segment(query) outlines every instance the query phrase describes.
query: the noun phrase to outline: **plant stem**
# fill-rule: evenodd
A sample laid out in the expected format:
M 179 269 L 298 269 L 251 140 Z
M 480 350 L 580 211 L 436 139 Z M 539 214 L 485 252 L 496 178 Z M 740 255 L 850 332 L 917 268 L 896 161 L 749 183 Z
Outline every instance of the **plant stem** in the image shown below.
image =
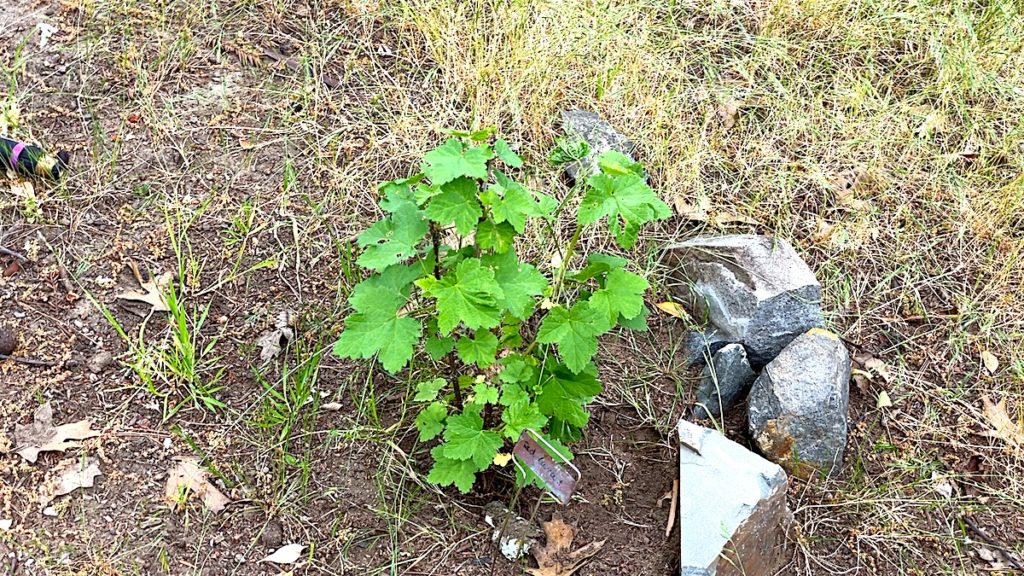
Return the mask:
M 453 354 L 449 353 L 446 358 L 448 367 L 448 373 L 452 380 L 454 391 L 454 397 L 456 409 L 461 412 L 463 405 L 463 400 L 461 388 L 456 370 L 455 370 Z
M 435 259 L 433 272 L 435 279 L 440 279 L 441 273 L 439 254 L 440 236 L 435 224 L 431 222 L 430 227 L 430 231 L 433 248 L 433 254 Z

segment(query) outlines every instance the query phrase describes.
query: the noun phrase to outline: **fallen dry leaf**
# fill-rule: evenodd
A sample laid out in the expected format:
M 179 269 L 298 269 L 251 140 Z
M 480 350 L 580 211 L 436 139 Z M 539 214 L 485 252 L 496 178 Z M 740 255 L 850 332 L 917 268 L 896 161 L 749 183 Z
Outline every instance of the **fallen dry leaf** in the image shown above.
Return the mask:
M 261 349 L 260 357 L 262 362 L 266 362 L 278 355 L 284 347 L 288 345 L 294 338 L 295 334 L 293 328 L 296 322 L 296 316 L 294 312 L 290 310 L 283 310 L 277 317 L 274 329 L 265 333 L 257 339 L 256 343 Z
M 731 98 L 727 98 L 717 107 L 716 114 L 726 130 L 733 128 L 737 120 L 739 109 L 739 102 Z
M 984 409 L 984 417 L 994 429 L 983 434 L 999 438 L 1016 448 L 1024 442 L 1024 430 L 1019 422 L 1014 422 L 1007 413 L 1005 398 L 994 404 L 987 394 L 981 396 Z
M 987 350 L 981 350 L 980 356 L 985 369 L 991 374 L 995 374 L 999 366 L 999 362 L 996 356 Z
M 674 206 L 678 214 L 689 220 L 702 221 L 702 222 L 707 220 L 711 206 L 709 198 L 705 194 L 698 193 L 692 203 L 688 202 L 682 196 L 678 196 L 674 202 Z
M 140 282 L 141 291 L 135 290 L 123 292 L 117 295 L 118 299 L 142 302 L 150 305 L 154 312 L 170 311 L 163 293 L 167 290 L 172 278 L 171 272 L 167 272 L 148 282 Z
M 871 357 L 864 362 L 864 367 L 879 375 L 886 383 L 891 382 L 893 378 L 891 372 L 886 364 L 881 360 L 877 358 Z
M 886 391 L 883 390 L 879 392 L 878 398 L 876 404 L 876 408 L 880 409 L 892 407 L 893 403 Z
M 103 475 L 95 458 L 87 458 L 84 463 L 79 458 L 73 458 L 65 461 L 57 468 L 40 488 L 39 499 L 40 506 L 45 507 L 55 498 L 69 493 L 80 488 L 89 488 L 94 486 L 95 476 Z
M 546 536 L 546 544 L 542 547 L 534 547 L 531 551 L 538 564 L 538 568 L 525 568 L 526 572 L 534 576 L 572 576 L 584 563 L 601 550 L 606 540 L 593 542 L 574 551 L 569 552 L 574 536 L 574 529 L 562 520 L 560 516 L 555 514 L 550 522 L 541 523 Z
M 755 225 L 760 224 L 756 219 L 743 215 L 725 211 L 718 211 L 709 219 L 709 223 L 720 228 L 727 225 L 734 224 L 744 224 Z
M 677 318 L 684 319 L 688 318 L 688 314 L 683 306 L 676 302 L 667 301 L 658 303 L 655 305 L 659 310 Z
M 857 212 L 869 211 L 872 207 L 871 203 L 864 200 L 858 199 L 855 195 L 855 191 L 859 186 L 863 179 L 864 172 L 859 169 L 850 169 L 840 172 L 833 180 L 833 185 L 835 190 L 836 198 L 840 206 L 844 207 Z
M 306 547 L 305 545 L 292 543 L 294 544 L 286 544 L 271 554 L 262 559 L 261 562 L 269 562 L 277 564 L 291 564 L 296 562 L 301 556 L 303 551 Z
M 205 468 L 201 467 L 197 457 L 186 457 L 179 459 L 178 464 L 169 470 L 168 477 L 165 487 L 165 497 L 172 508 L 179 508 L 190 495 L 198 496 L 212 513 L 217 513 L 223 510 L 229 502 L 228 498 L 213 485 L 209 482 Z
M 49 402 L 37 408 L 33 416 L 32 424 L 25 426 L 16 423 L 14 434 L 15 452 L 31 463 L 36 463 L 39 452 L 54 451 L 63 451 L 81 445 L 76 441 L 98 436 L 100 432 L 92 430 L 90 421 L 86 420 L 54 427 L 52 421 L 52 408 Z

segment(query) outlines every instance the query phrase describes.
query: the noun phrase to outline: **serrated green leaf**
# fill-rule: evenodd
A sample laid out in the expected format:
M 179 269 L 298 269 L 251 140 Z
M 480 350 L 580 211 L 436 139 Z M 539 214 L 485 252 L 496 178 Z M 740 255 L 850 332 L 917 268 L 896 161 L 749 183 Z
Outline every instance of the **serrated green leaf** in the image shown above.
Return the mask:
M 536 402 L 540 412 L 548 416 L 555 417 L 579 428 L 585 427 L 590 415 L 583 407 L 602 391 L 602 386 L 591 369 L 574 374 L 567 366 L 557 365 L 546 371 L 541 386 L 541 392 L 537 395 Z
M 476 146 L 466 147 L 456 139 L 449 139 L 442 145 L 426 154 L 421 168 L 433 185 L 438 186 L 445 184 L 460 177 L 467 177 L 482 180 L 488 178 L 487 163 L 494 155 L 488 146 Z
M 496 387 L 490 385 L 485 382 L 480 382 L 473 385 L 474 399 L 474 403 L 479 405 L 496 404 L 498 403 L 499 391 Z
M 392 215 L 378 222 L 362 233 L 357 239 L 357 244 L 365 249 L 357 260 L 359 265 L 372 270 L 379 271 L 417 254 L 417 246 L 426 234 L 429 228 L 427 221 L 423 219 L 422 214 L 412 202 L 401 202 Z
M 635 243 L 640 226 L 645 223 L 669 217 L 670 213 L 668 206 L 662 202 L 646 183 L 643 177 L 633 173 L 614 175 L 599 173 L 587 178 L 588 189 L 579 207 L 577 218 L 580 225 L 591 225 L 607 215 L 609 228 L 620 247 L 629 248 Z
M 429 336 L 424 343 L 424 349 L 433 360 L 437 361 L 453 350 L 455 346 L 455 342 L 453 338 L 449 337 L 445 337 Z
M 502 287 L 502 296 L 498 302 L 499 307 L 507 311 L 515 317 L 525 321 L 532 314 L 536 303 L 534 297 L 542 294 L 548 283 L 547 278 L 537 270 L 534 266 L 520 262 L 514 250 L 501 254 L 489 255 L 482 258 L 483 265 L 493 270 L 496 282 Z
M 506 253 L 511 249 L 516 232 L 514 228 L 508 223 L 495 224 L 491 219 L 486 219 L 478 224 L 476 235 L 476 243 L 481 249 L 488 250 L 492 250 L 496 253 Z
M 589 307 L 586 302 L 578 302 L 569 310 L 560 305 L 556 306 L 549 311 L 542 322 L 537 335 L 537 342 L 557 345 L 559 355 L 565 363 L 573 372 L 578 373 L 585 369 L 597 350 L 597 336 L 606 322 L 599 311 Z
M 521 157 L 513 151 L 507 142 L 502 139 L 497 139 L 494 144 L 494 150 L 500 160 L 509 166 L 518 168 L 523 166 L 523 161 Z
M 357 311 L 366 312 L 373 308 L 396 312 L 407 302 L 410 292 L 412 282 L 421 275 L 422 270 L 417 266 L 393 265 L 383 270 L 380 274 L 376 274 L 357 284 L 354 288 L 348 299 L 349 304 Z
M 540 431 L 547 424 L 548 418 L 541 414 L 536 404 L 528 402 L 514 402 L 503 411 L 501 418 L 505 425 L 503 432 L 504 437 L 516 442 L 524 429 L 531 429 L 535 431 Z
M 334 345 L 334 354 L 340 357 L 357 358 L 372 358 L 375 354 L 387 372 L 395 373 L 405 367 L 412 356 L 414 347 L 421 335 L 422 327 L 419 321 L 409 317 L 400 317 L 386 310 L 371 309 L 365 312 L 354 313 L 347 317 L 345 328 Z
M 419 432 L 419 441 L 424 442 L 432 439 L 438 436 L 444 428 L 444 420 L 447 415 L 447 409 L 445 405 L 440 402 L 433 402 L 425 407 L 417 416 L 414 422 L 416 427 Z
M 588 300 L 588 305 L 601 313 L 606 323 L 601 325 L 606 329 L 613 327 L 620 315 L 629 318 L 639 315 L 644 307 L 643 300 L 643 295 L 650 285 L 644 278 L 636 274 L 620 269 L 609 270 L 605 277 L 604 287 L 594 292 Z
M 475 363 L 479 368 L 486 368 L 494 363 L 498 345 L 498 339 L 492 332 L 480 330 L 476 332 L 473 338 L 463 337 L 458 340 L 456 345 L 460 359 L 467 364 L 471 364 Z
M 627 260 L 623 258 L 599 253 L 590 253 L 587 258 L 588 264 L 585 268 L 576 273 L 570 277 L 580 282 L 585 281 L 615 269 L 623 268 L 626 264 Z
M 504 442 L 496 431 L 483 429 L 483 419 L 479 412 L 479 405 L 475 408 L 471 405 L 466 407 L 462 414 L 449 416 L 444 434 L 445 442 L 442 454 L 447 458 L 458 460 L 471 460 L 476 464 L 478 471 L 486 468 L 491 462 Z
M 410 203 L 416 203 L 415 196 L 412 187 L 422 179 L 422 174 L 418 174 L 408 178 L 398 179 L 382 183 L 378 187 L 378 191 L 382 198 L 379 204 L 381 208 L 390 213 L 393 213 L 399 209 L 405 204 Z
M 499 403 L 504 406 L 510 406 L 523 403 L 530 403 L 530 396 L 519 383 L 506 383 L 501 386 L 501 394 Z
M 477 197 L 477 185 L 474 180 L 464 177 L 459 177 L 441 186 L 441 192 L 430 200 L 424 213 L 431 220 L 443 226 L 454 223 L 458 233 L 462 235 L 468 235 L 474 228 L 484 213 Z
M 557 417 L 552 417 L 549 422 L 548 427 L 548 433 L 552 439 L 556 439 L 562 442 L 575 442 L 581 439 L 582 435 L 581 429 Z
M 597 159 L 599 169 L 606 174 L 617 175 L 624 175 L 631 174 L 642 177 L 645 177 L 643 166 L 628 156 L 616 150 L 610 150 L 601 154 Z
M 462 460 L 449 458 L 444 455 L 445 446 L 441 445 L 432 449 L 431 454 L 434 460 L 434 464 L 426 478 L 430 482 L 442 486 L 454 485 L 464 494 L 469 492 L 472 488 L 476 478 L 476 473 L 480 468 L 471 460 Z
M 558 463 L 563 464 L 572 460 L 574 456 L 568 447 L 557 440 L 546 435 L 542 437 L 547 441 L 541 443 L 545 450 Z M 516 482 L 518 486 L 522 486 L 533 485 L 543 490 L 549 489 L 543 480 L 534 473 L 525 463 L 520 460 L 520 466 L 516 466 Z M 548 444 L 552 448 L 547 448 Z
M 549 153 L 549 162 L 556 165 L 572 162 L 586 157 L 590 151 L 590 146 L 585 140 L 579 139 L 573 139 L 565 137 L 560 137 L 556 139 L 556 144 Z
M 427 283 L 418 283 L 424 290 L 424 295 L 437 299 L 437 312 L 438 326 L 441 333 L 447 335 L 461 322 L 471 329 L 492 328 L 500 323 L 500 312 L 497 304 L 503 300 L 504 293 L 496 281 L 494 273 L 490 268 L 484 267 L 478 258 L 468 258 L 458 264 L 454 271 L 450 271 L 439 280 Z
M 646 319 L 649 314 L 649 310 L 645 305 L 639 314 L 631 318 L 627 318 L 621 315 L 618 320 L 619 325 L 625 328 L 636 331 L 644 331 L 648 330 L 648 325 Z
M 436 399 L 439 391 L 443 389 L 447 385 L 447 381 L 442 378 L 434 378 L 434 379 L 418 383 L 416 389 L 416 393 L 413 400 L 417 402 L 429 402 Z
M 507 222 L 513 226 L 517 232 L 522 233 L 525 229 L 527 218 L 535 216 L 546 216 L 557 206 L 557 202 L 545 195 L 532 192 L 522 185 L 516 182 L 500 171 L 494 171 L 495 181 L 479 198 L 490 208 L 491 216 L 496 223 Z
M 499 374 L 499 378 L 502 382 L 511 383 L 524 383 L 531 384 L 536 381 L 537 370 L 536 367 L 530 365 L 520 357 L 512 356 L 501 359 L 504 367 Z

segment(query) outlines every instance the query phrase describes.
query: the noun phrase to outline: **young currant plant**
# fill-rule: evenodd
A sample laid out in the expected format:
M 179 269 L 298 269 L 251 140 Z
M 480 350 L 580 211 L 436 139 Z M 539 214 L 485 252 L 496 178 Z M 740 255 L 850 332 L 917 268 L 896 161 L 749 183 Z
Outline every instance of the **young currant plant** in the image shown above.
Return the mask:
M 524 162 L 503 139 L 492 140 L 493 129 L 469 133 L 460 132 L 424 156 L 420 174 L 380 185 L 381 208 L 387 215 L 357 237 L 362 252 L 356 262 L 373 273 L 353 288 L 348 300 L 352 309 L 333 351 L 340 357 L 377 359 L 390 374 L 403 370 L 415 359 L 416 373 L 428 375 L 416 387 L 413 401 L 421 406 L 415 420 L 421 442 L 443 439 L 430 451 L 434 462 L 427 480 L 468 493 L 480 472 L 492 465 L 506 465 L 512 457 L 503 450 L 529 428 L 544 436 L 565 461 L 573 457 L 564 443 L 578 440 L 590 416 L 585 406 L 603 390 L 592 359 L 597 350 L 597 337 L 617 326 L 646 330 L 645 278 L 627 270 L 627 260 L 597 253 L 587 255 L 582 270 L 568 271 L 582 229 L 605 219 L 619 247 L 632 247 L 642 224 L 669 216 L 669 209 L 648 186 L 642 166 L 621 154 L 609 151 L 598 158 L 599 171 L 571 193 L 583 195 L 578 204 L 576 229 L 557 267 L 548 274 L 517 255 L 516 240 L 534 220 L 553 220 L 574 198 L 557 201 L 517 183 L 506 171 L 520 169 Z M 517 482 L 543 487 L 541 480 L 528 471 L 517 473 Z M 551 156 L 566 162 L 587 153 L 578 147 Z

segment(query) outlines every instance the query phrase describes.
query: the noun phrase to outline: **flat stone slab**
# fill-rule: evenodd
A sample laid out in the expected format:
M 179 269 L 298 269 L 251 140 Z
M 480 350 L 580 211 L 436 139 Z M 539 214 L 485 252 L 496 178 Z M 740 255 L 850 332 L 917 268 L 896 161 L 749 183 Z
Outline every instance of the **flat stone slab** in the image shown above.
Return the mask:
M 822 329 L 814 328 L 792 341 L 762 372 L 755 382 L 748 397 L 748 425 L 750 433 L 763 454 L 796 476 L 806 478 L 815 472 L 830 473 L 841 463 L 847 437 L 849 392 L 851 365 L 847 350 L 837 335 Z
M 713 237 L 700 237 L 666 247 L 666 262 L 674 268 L 670 271 L 676 282 L 672 292 L 698 316 L 713 325 L 725 340 L 742 343 L 747 349 L 750 362 L 755 368 L 765 365 L 796 337 L 811 328 L 824 326 L 820 306 L 821 288 L 813 273 L 785 239 L 754 235 L 728 235 Z
M 574 180 L 584 179 L 599 171 L 597 157 L 610 150 L 614 150 L 632 158 L 636 145 L 616 130 L 596 113 L 577 109 L 563 111 L 562 116 L 563 131 L 570 137 L 586 141 L 590 148 L 588 155 L 578 161 L 568 163 L 565 168 L 566 173 Z
M 724 437 L 720 432 L 681 420 L 677 428 L 680 440 L 679 516 L 681 540 L 680 556 L 681 574 L 685 576 L 771 576 L 784 559 L 786 535 L 792 523 L 792 515 L 786 504 L 787 477 L 783 469 Z
M 711 417 L 719 418 L 739 402 L 755 380 L 757 375 L 750 366 L 745 349 L 739 344 L 730 344 L 723 347 L 714 354 L 711 363 L 704 366 L 697 392 L 697 403 L 694 408 L 694 417 L 704 419 Z

